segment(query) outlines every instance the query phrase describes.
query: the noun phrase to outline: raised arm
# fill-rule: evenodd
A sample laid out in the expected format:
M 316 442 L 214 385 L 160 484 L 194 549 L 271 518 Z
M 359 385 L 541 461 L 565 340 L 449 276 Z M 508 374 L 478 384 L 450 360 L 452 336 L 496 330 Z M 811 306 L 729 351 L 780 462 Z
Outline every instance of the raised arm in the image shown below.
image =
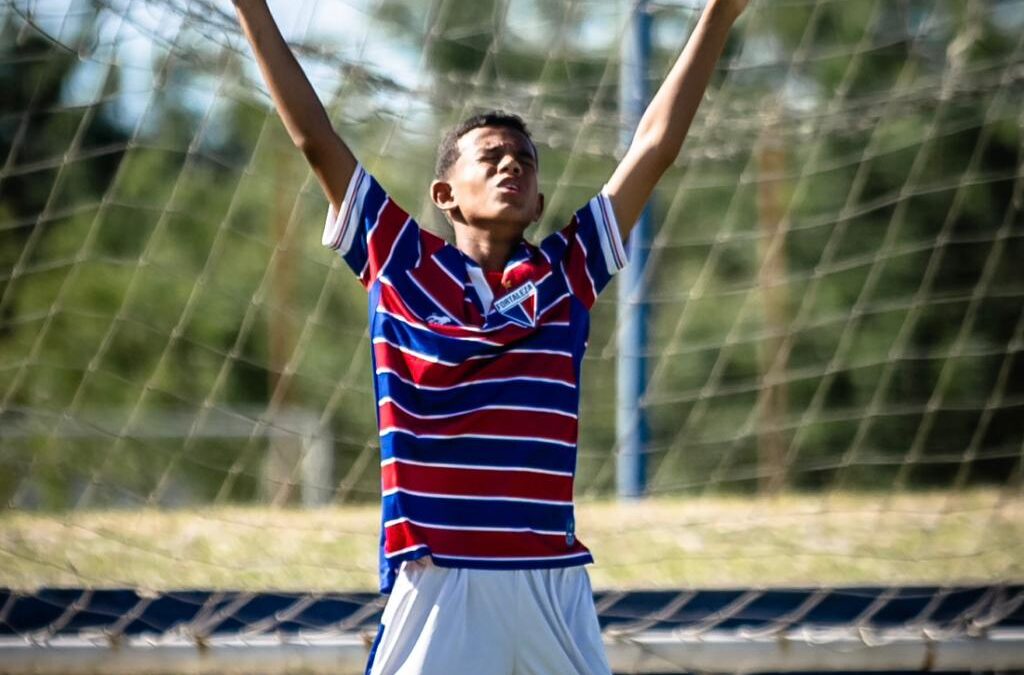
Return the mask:
M 323 106 L 273 19 L 265 0 L 233 0 L 244 32 L 254 51 L 257 63 L 268 85 L 277 110 L 293 142 L 303 153 L 333 206 L 339 209 L 357 162 L 349 149 L 334 130 Z
M 607 184 L 606 189 L 624 240 L 633 228 L 656 184 L 678 155 L 726 42 L 731 27 L 746 7 L 748 0 L 709 0 L 685 47 L 644 113 L 628 150 Z

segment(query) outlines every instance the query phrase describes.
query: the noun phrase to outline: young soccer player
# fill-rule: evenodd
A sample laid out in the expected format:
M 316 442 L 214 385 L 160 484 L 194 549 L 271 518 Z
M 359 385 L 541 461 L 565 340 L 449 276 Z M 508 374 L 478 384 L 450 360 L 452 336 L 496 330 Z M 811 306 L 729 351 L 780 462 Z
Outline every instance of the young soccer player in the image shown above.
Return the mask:
M 234 0 L 240 19 L 288 133 L 310 164 L 331 203 L 322 242 L 339 253 L 367 289 L 382 461 L 381 588 L 390 594 L 367 673 L 582 674 L 609 673 L 585 566 L 592 556 L 576 537 L 572 498 L 581 364 L 588 331 L 588 312 L 599 293 L 626 261 L 623 245 L 659 179 L 676 158 L 732 26 L 748 0 L 709 0 L 689 41 L 643 116 L 630 148 L 601 192 L 575 213 L 569 224 L 535 246 L 523 241 L 524 230 L 541 216 L 544 202 L 538 186 L 538 152 L 521 118 L 498 111 L 476 115 L 452 130 L 442 142 L 430 195 L 455 229 L 454 247 L 419 227 L 357 162 L 330 124 L 325 111 L 278 30 L 264 0 Z

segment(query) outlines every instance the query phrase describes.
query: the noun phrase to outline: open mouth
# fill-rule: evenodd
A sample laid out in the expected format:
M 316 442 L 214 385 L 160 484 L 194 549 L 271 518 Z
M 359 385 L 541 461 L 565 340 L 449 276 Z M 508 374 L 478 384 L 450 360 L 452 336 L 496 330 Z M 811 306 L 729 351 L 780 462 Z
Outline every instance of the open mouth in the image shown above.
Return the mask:
M 504 179 L 498 183 L 498 189 L 501 190 L 514 193 L 519 193 L 522 191 L 519 183 L 513 179 Z

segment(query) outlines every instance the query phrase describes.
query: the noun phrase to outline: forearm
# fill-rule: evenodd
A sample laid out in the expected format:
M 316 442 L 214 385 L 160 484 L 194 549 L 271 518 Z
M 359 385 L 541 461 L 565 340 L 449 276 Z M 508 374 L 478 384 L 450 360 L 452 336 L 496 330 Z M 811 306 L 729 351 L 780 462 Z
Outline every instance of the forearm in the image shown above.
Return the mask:
M 643 115 L 636 131 L 633 142 L 641 151 L 653 153 L 666 167 L 676 159 L 724 48 L 731 28 L 743 7 L 730 0 L 710 0 L 686 45 Z
M 343 198 L 348 180 L 355 168 L 355 159 L 334 130 L 324 107 L 276 24 L 265 0 L 233 0 L 242 28 L 253 49 L 260 70 L 268 86 L 277 111 L 293 143 L 303 152 L 332 203 L 338 206 Z
M 629 149 L 606 185 L 605 190 L 611 201 L 623 239 L 628 236 L 655 186 L 677 157 L 725 45 L 730 29 L 747 4 L 747 0 L 710 0 L 682 52 L 643 115 Z

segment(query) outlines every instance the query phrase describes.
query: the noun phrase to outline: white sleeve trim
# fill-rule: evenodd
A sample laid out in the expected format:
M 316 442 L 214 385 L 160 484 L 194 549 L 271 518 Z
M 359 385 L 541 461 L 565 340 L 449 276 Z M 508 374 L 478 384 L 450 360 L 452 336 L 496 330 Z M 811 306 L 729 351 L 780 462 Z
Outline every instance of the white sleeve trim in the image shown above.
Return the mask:
M 359 215 L 362 209 L 362 204 L 370 183 L 367 175 L 361 164 L 357 165 L 349 182 L 340 210 L 336 212 L 333 205 L 329 205 L 322 240 L 324 246 L 338 251 L 340 255 L 345 255 L 350 250 L 355 233 L 357 229 Z
M 621 234 L 610 199 L 607 194 L 606 187 L 591 201 L 591 208 L 596 223 L 603 256 L 605 260 L 609 274 L 613 275 L 624 267 L 628 261 Z

